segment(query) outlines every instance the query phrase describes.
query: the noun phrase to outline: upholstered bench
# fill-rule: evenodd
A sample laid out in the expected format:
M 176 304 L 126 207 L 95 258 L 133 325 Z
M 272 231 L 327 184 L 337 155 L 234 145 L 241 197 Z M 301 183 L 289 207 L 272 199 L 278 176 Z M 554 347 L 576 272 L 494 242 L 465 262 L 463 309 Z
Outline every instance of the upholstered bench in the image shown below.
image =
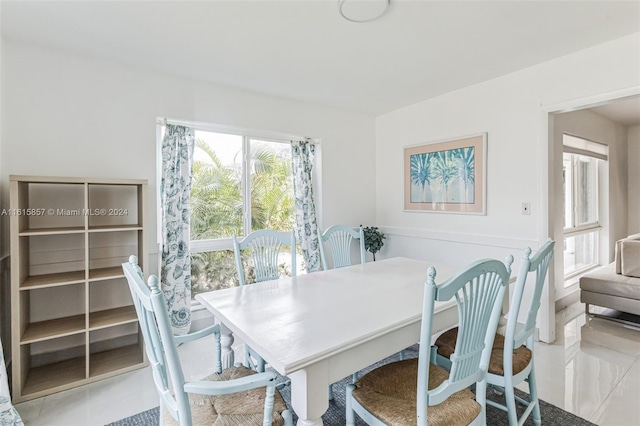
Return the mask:
M 586 274 L 580 278 L 581 302 L 585 303 L 585 312 L 589 315 L 594 315 L 589 310 L 590 304 L 613 309 L 623 312 L 640 315 L 640 233 L 616 242 L 616 259 L 613 263 L 599 268 Z

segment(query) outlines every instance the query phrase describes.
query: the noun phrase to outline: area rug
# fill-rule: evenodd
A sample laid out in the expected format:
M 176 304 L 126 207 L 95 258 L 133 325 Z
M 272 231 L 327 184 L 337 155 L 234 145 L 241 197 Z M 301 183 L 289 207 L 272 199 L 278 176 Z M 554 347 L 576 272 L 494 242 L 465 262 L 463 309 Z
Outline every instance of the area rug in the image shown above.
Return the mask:
M 540 400 L 542 426 L 596 426 L 592 423 L 544 401 Z M 352 381 L 350 375 L 333 385 L 334 395 L 334 400 L 330 401 L 329 408 L 322 418 L 325 425 L 330 426 L 338 426 L 345 425 L 345 393 L 346 385 Z M 107 425 L 108 426 L 154 426 L 159 424 L 159 410 L 157 407 Z M 506 413 L 494 407 L 487 406 L 487 425 L 496 426 L 508 425 Z M 400 359 L 397 354 L 360 371 L 364 374 L 377 366 Z M 405 357 L 410 358 L 418 356 L 418 345 L 414 346 L 405 350 Z M 492 391 L 487 391 L 487 397 L 497 402 L 504 404 L 504 398 Z M 280 391 L 288 406 L 290 401 L 290 387 L 286 386 Z M 367 425 L 356 414 L 356 425 L 361 426 Z M 528 399 L 528 395 L 516 389 L 516 393 L 521 397 Z M 524 426 L 534 426 L 530 415 Z M 518 404 L 520 415 L 525 408 Z M 294 425 L 298 418 L 294 412 Z

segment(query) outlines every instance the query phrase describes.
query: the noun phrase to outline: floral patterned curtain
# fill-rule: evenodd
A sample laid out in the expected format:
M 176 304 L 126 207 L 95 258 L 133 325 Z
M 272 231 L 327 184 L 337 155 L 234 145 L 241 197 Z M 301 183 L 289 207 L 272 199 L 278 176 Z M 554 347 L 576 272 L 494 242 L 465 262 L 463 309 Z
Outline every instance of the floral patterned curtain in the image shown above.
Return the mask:
M 297 229 L 297 238 L 302 250 L 307 272 L 319 271 L 321 266 L 320 255 L 318 229 L 316 217 L 316 211 L 312 183 L 312 171 L 315 152 L 315 145 L 308 141 L 292 141 L 292 163 Z
M 12 404 L 11 397 L 8 385 L 8 380 L 2 345 L 0 340 L 0 425 L 7 426 L 23 426 L 24 424 L 19 414 Z
M 191 179 L 194 145 L 194 134 L 192 129 L 186 127 L 167 124 L 162 146 L 162 174 L 160 186 L 162 225 L 162 252 L 161 275 L 162 289 L 167 300 L 169 314 L 174 334 L 179 335 L 188 333 L 191 325 L 191 266 L 189 252 L 190 230 L 190 201 Z

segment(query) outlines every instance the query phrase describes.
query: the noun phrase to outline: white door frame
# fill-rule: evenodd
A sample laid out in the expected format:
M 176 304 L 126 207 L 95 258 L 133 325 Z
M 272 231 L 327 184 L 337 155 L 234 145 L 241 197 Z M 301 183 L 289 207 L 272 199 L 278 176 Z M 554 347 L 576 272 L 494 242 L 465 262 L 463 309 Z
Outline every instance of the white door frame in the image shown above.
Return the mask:
M 554 185 L 554 179 L 548 174 L 554 170 L 555 157 L 554 150 L 555 143 L 553 134 L 555 114 L 573 111 L 592 107 L 625 97 L 640 95 L 640 85 L 582 98 L 550 104 L 542 104 L 540 110 L 539 153 L 539 168 L 541 172 L 541 176 L 539 200 L 542 211 L 548 212 L 539 216 L 538 237 L 541 245 L 550 236 L 556 240 L 556 259 L 561 250 L 560 237 L 555 229 L 553 213 L 556 200 Z M 548 285 L 544 287 L 538 319 L 539 329 L 539 341 L 550 343 L 555 342 L 555 308 L 556 296 L 555 283 L 563 274 L 552 262 L 549 268 Z

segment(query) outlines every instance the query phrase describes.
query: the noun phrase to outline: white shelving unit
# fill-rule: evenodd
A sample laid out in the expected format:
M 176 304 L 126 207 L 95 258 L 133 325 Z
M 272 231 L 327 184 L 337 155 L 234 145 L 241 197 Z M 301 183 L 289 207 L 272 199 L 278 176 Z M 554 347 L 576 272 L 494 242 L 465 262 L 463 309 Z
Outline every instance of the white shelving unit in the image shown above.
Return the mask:
M 123 373 L 146 365 L 143 343 L 134 307 L 121 265 L 132 254 L 136 254 L 143 269 L 147 261 L 144 215 L 146 208 L 147 181 L 31 176 L 10 176 L 12 351 L 12 372 L 13 400 L 17 403 Z

